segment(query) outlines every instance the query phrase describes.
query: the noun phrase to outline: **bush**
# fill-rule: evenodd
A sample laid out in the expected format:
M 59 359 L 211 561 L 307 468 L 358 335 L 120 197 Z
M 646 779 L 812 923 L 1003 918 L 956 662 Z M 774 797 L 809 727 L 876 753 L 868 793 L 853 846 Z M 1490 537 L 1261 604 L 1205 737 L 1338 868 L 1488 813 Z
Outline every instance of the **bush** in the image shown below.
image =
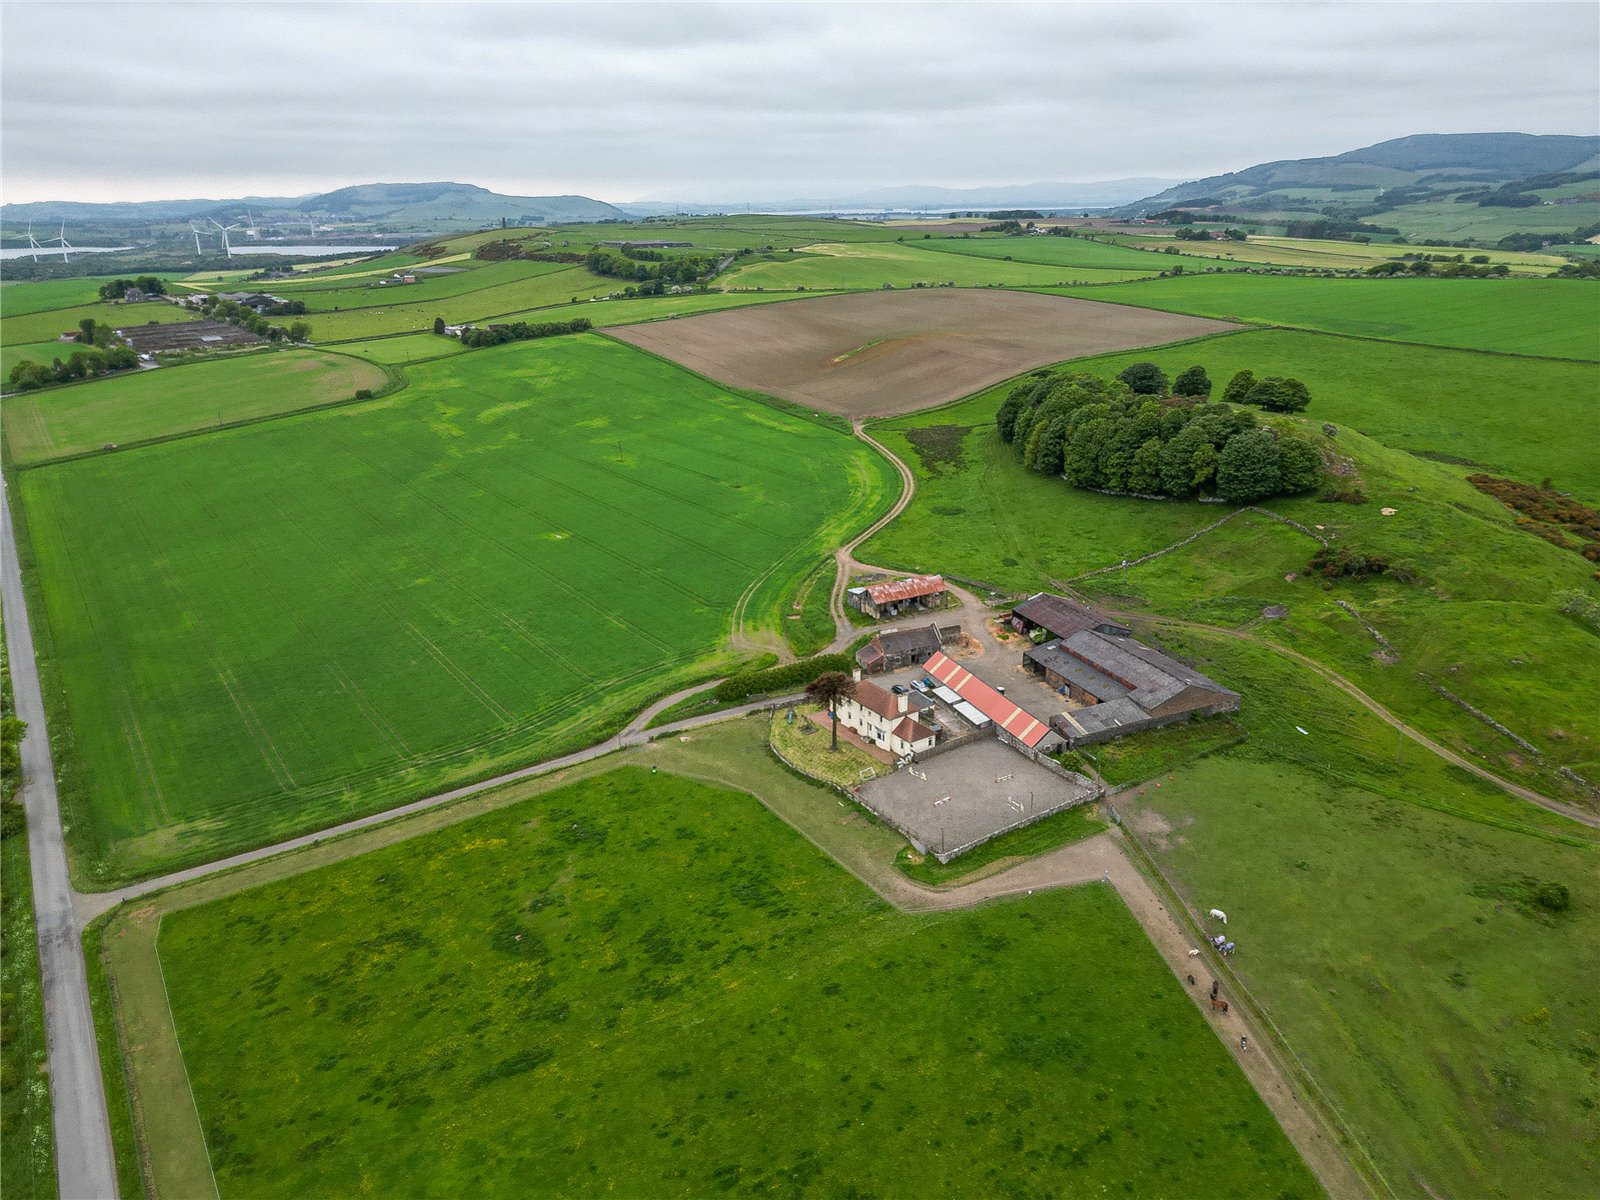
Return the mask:
M 847 653 L 821 655 L 808 659 L 765 669 L 741 672 L 722 681 L 714 690 L 715 699 L 724 703 L 733 703 L 757 695 L 778 694 L 801 690 L 820 675 L 832 671 L 848 673 L 855 667 L 854 661 Z
M 1200 398 L 1209 397 L 1213 386 L 1204 368 L 1198 364 L 1190 367 L 1178 375 L 1172 386 L 1172 395 Z
M 1224 402 L 1232 404 L 1241 404 L 1246 402 L 1246 398 L 1255 385 L 1255 378 L 1251 370 L 1241 370 L 1232 377 L 1226 386 L 1222 398 Z
M 373 392 L 371 389 L 363 388 L 356 391 L 353 398 L 358 401 L 363 400 L 369 400 L 373 398 Z
M 1314 554 L 1308 565 L 1308 570 L 1319 574 L 1329 579 L 1349 579 L 1360 582 L 1376 576 L 1388 575 L 1392 568 L 1387 560 L 1377 555 L 1357 553 L 1345 548 L 1322 547 Z

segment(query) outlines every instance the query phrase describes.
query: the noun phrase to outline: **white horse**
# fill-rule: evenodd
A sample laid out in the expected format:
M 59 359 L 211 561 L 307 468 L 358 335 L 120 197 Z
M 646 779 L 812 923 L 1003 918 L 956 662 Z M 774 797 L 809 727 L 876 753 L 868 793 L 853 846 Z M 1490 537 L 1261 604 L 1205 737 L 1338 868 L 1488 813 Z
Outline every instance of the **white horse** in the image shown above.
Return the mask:
M 1192 948 L 1188 950 L 1188 957 L 1199 957 L 1201 952 L 1197 949 Z
M 1209 917 L 1217 920 L 1226 925 L 1228 921 L 1226 913 L 1219 909 L 1214 908 L 1209 911 Z

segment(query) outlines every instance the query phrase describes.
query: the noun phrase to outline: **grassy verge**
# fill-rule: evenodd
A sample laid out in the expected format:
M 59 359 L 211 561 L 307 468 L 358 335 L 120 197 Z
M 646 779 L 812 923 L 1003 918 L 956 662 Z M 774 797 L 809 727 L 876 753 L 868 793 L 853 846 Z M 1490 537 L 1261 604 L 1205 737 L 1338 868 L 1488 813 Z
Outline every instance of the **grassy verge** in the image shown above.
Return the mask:
M 214 1188 L 178 1193 L 162 1192 L 146 1186 L 146 1174 L 142 1168 L 141 1149 L 147 1143 L 136 1134 L 125 1044 L 119 1030 L 120 998 L 106 964 L 105 932 L 116 928 L 121 914 L 112 913 L 92 923 L 83 934 L 83 949 L 98 1051 L 101 1062 L 120 1194 L 123 1200 L 146 1196 L 179 1195 L 198 1196 L 215 1195 Z M 147 1103 L 154 1103 L 159 1108 L 187 1101 L 187 1093 L 160 1097 L 147 1093 Z M 165 998 L 146 995 L 139 997 L 139 1011 L 164 1008 Z
M 806 657 L 822 651 L 834 638 L 835 628 L 830 607 L 831 593 L 836 574 L 835 564 L 831 558 L 822 563 L 800 584 L 789 612 L 783 619 L 783 630 L 791 651 L 798 657 Z
M 1021 829 L 1004 834 L 945 864 L 940 864 L 935 857 L 918 855 L 909 845 L 902 848 L 896 859 L 896 867 L 909 878 L 925 885 L 938 886 L 960 882 L 999 863 L 1033 856 L 1092 836 L 1105 830 L 1108 826 L 1095 816 L 1092 805 L 1081 805 L 1056 814 Z

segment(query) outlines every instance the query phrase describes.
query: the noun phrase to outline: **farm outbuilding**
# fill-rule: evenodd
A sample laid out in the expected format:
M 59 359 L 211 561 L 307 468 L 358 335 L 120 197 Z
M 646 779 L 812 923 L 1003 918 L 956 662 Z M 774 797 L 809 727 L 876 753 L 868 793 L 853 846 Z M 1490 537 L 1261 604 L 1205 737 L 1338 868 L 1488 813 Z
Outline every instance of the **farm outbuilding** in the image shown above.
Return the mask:
M 960 626 L 941 626 L 931 624 L 907 629 L 887 630 L 877 635 L 856 653 L 856 661 L 865 673 L 874 674 L 896 670 L 922 662 L 948 642 L 960 639 Z
M 907 611 L 933 610 L 945 607 L 950 599 L 948 588 L 941 575 L 922 575 L 903 579 L 850 588 L 847 593 L 847 601 L 857 610 L 877 619 L 892 617 Z
M 1042 640 L 1067 638 L 1080 631 L 1091 630 L 1108 636 L 1131 637 L 1131 629 L 1113 621 L 1086 605 L 1054 593 L 1040 592 L 1014 606 L 1010 623 L 1019 632 Z M 1038 631 L 1043 631 L 1043 637 L 1038 637 Z
M 994 725 L 1001 739 L 1031 750 L 1051 736 L 1051 726 L 1025 710 L 940 651 L 923 664 L 926 674 L 959 697 L 959 701 L 969 705 Z
M 1101 741 L 1188 718 L 1238 710 L 1240 697 L 1194 669 L 1131 637 L 1111 636 L 1089 629 L 1030 649 L 1024 654 L 1024 664 L 1067 700 L 1069 707 L 1051 718 L 1051 727 L 1071 746 Z

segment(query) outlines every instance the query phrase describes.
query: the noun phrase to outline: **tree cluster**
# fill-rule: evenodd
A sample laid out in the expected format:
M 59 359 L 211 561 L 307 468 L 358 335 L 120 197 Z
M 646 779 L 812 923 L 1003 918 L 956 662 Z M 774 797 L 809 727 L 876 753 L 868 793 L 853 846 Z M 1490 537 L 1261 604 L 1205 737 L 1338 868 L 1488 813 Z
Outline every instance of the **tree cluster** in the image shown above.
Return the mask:
M 1247 405 L 1278 413 L 1296 413 L 1305 411 L 1311 400 L 1309 389 L 1300 381 L 1292 377 L 1269 376 L 1258 380 L 1250 370 L 1243 370 L 1236 373 L 1225 387 L 1222 399 L 1227 403 Z
M 9 378 L 9 388 L 14 391 L 28 391 L 56 384 L 66 383 L 137 367 L 137 354 L 130 347 L 118 345 L 104 349 L 87 349 L 74 351 L 70 357 L 64 361 L 59 358 L 49 365 L 29 360 L 20 361 L 14 366 Z
M 543 338 L 586 331 L 592 328 L 592 322 L 586 318 L 579 318 L 568 321 L 533 323 L 519 321 L 486 329 L 470 328 L 463 332 L 460 339 L 463 345 L 473 348 L 492 346 L 515 341 Z
M 121 300 L 129 288 L 136 288 L 148 295 L 166 295 L 166 287 L 164 281 L 154 275 L 143 275 L 133 279 L 115 279 L 102 284 L 99 289 L 99 296 L 105 300 Z
M 203 311 L 212 319 L 234 324 L 275 342 L 285 341 L 302 342 L 310 336 L 311 325 L 304 321 L 293 321 L 286 327 L 271 324 L 264 315 L 247 306 L 210 296 L 202 305 Z M 283 309 L 293 311 L 292 306 L 298 304 L 298 311 L 304 312 L 304 302 L 294 301 L 290 305 L 274 306 L 272 311 Z
M 611 250 L 598 248 L 589 252 L 584 259 L 585 266 L 595 274 L 656 285 L 654 294 L 658 294 L 667 285 L 691 284 L 713 271 L 717 261 L 716 256 L 686 255 L 663 259 L 659 262 L 643 261 Z M 639 294 L 653 294 L 644 288 L 639 288 Z
M 1151 363 L 1135 364 L 1114 381 L 1068 372 L 1038 374 L 1014 388 L 997 411 L 997 427 L 1002 440 L 1014 445 L 1028 469 L 1064 477 L 1070 485 L 1093 490 L 1179 497 L 1213 494 L 1234 503 L 1248 503 L 1274 495 L 1310 491 L 1321 478 L 1321 453 L 1311 442 L 1258 426 L 1253 415 L 1226 404 L 1205 401 L 1211 386 L 1202 368 L 1191 368 L 1179 377 L 1192 394 L 1167 395 L 1165 376 Z

